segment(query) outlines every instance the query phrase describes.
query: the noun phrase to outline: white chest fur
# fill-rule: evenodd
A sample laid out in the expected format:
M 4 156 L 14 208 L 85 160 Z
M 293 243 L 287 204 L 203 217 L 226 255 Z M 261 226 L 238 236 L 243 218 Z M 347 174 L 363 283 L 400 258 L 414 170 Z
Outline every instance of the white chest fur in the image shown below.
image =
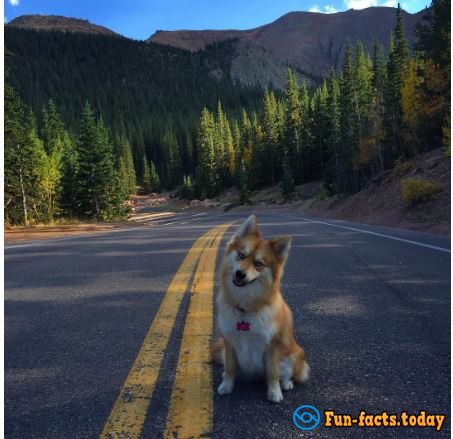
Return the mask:
M 239 316 L 235 309 L 229 305 L 223 303 L 219 310 L 219 326 L 222 334 L 233 347 L 235 351 L 239 365 L 239 373 L 242 378 L 246 379 L 264 375 L 264 357 L 265 351 L 275 334 L 276 330 L 273 320 L 275 310 L 271 307 L 267 307 L 256 313 L 249 313 Z M 237 330 L 237 322 L 244 322 L 249 324 L 249 330 Z

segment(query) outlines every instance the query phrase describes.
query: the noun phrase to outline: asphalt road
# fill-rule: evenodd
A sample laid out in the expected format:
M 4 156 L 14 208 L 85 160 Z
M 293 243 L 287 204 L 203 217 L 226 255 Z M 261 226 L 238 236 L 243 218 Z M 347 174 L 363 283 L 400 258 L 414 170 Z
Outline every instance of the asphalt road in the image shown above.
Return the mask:
M 297 339 L 305 349 L 312 371 L 310 382 L 284 394 L 285 400 L 278 405 L 267 402 L 264 383 L 238 384 L 231 395 L 220 396 L 214 391 L 209 400 L 212 412 L 212 437 L 221 439 L 319 437 L 450 437 L 450 240 L 437 236 L 341 222 L 302 217 L 283 213 L 262 213 L 257 216 L 264 236 L 291 234 L 293 243 L 283 280 L 283 293 L 294 314 Z M 217 225 L 245 219 L 245 214 L 180 214 L 137 229 L 6 247 L 5 254 L 5 437 L 10 438 L 94 438 L 99 437 L 166 294 L 167 288 L 196 240 Z M 160 438 L 165 431 L 191 296 L 190 281 L 172 325 L 167 346 L 162 356 L 157 379 L 141 430 L 142 438 Z M 432 427 L 388 428 L 328 428 L 323 426 L 325 409 L 358 417 L 360 411 L 417 414 L 423 409 L 429 414 L 447 414 L 441 432 Z M 321 413 L 321 425 L 309 432 L 300 431 L 293 423 L 293 410 L 304 404 L 315 406 Z M 221 367 L 213 366 L 213 390 L 221 383 Z M 223 236 L 218 258 L 235 227 L 236 222 Z

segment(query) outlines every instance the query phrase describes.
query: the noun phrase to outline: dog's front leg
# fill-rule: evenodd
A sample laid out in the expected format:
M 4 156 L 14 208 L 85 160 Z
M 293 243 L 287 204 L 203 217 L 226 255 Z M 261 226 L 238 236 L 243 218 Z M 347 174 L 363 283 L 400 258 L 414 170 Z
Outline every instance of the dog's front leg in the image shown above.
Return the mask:
M 279 351 L 278 347 L 275 343 L 271 343 L 266 350 L 265 356 L 265 360 L 267 383 L 267 397 L 269 401 L 277 403 L 281 402 L 283 398 L 279 380 L 279 376 L 280 372 L 279 367 Z
M 218 393 L 222 395 L 231 393 L 233 390 L 237 367 L 237 362 L 236 355 L 233 348 L 229 342 L 225 338 L 225 370 L 223 376 L 223 380 L 218 389 Z

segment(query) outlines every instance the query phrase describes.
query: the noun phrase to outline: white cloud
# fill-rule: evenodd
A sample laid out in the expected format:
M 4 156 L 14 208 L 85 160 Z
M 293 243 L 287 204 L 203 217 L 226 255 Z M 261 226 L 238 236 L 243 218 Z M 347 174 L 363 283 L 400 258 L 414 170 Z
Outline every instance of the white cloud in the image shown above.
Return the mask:
M 314 6 L 310 7 L 309 12 L 322 13 L 324 13 L 329 14 L 338 12 L 333 5 L 329 5 L 323 6 L 322 10 L 318 5 L 312 5 Z
M 18 6 L 19 4 L 19 0 L 9 0 L 10 5 L 14 6 Z
M 342 0 L 347 9 L 353 9 L 358 10 L 376 6 L 391 7 L 396 8 L 397 6 L 398 0 Z M 331 4 L 323 6 L 319 6 L 317 3 L 309 8 L 309 12 L 331 14 L 336 13 L 341 11 L 343 9 L 338 10 Z M 402 7 L 407 10 L 405 7 L 405 3 L 403 3 Z
M 4 17 L 4 22 L 7 23 L 8 21 L 7 17 L 5 15 Z
M 363 9 L 374 6 L 377 6 L 378 4 L 377 0 L 344 0 L 344 2 L 348 9 L 357 9 L 355 10 Z
M 324 12 L 327 14 L 335 13 L 338 12 L 334 6 L 332 5 L 328 5 L 324 6 Z

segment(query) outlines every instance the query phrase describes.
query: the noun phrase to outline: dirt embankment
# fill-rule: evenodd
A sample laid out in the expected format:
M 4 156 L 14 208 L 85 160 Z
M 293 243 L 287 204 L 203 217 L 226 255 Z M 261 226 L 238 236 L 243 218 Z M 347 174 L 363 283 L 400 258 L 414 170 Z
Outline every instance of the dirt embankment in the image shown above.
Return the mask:
M 445 156 L 441 148 L 419 156 L 412 160 L 383 173 L 370 181 L 366 188 L 358 193 L 341 200 L 327 200 L 316 202 L 309 208 L 307 213 L 314 215 L 379 225 L 409 229 L 446 235 L 450 235 L 451 225 L 451 165 L 450 158 Z M 404 202 L 402 194 L 402 182 L 408 178 L 418 178 L 439 184 L 440 192 L 432 199 L 408 205 Z
M 290 203 L 284 203 L 279 187 L 273 187 L 254 192 L 251 198 L 252 206 L 235 206 L 240 194 L 236 191 L 227 191 L 218 200 L 222 206 L 226 203 L 232 203 L 234 210 L 285 210 L 315 216 L 414 230 L 445 235 L 450 235 L 451 205 L 451 189 L 450 185 L 451 171 L 450 160 L 440 148 L 418 156 L 410 161 L 401 163 L 393 169 L 382 173 L 369 181 L 368 185 L 360 192 L 345 198 L 334 197 L 326 198 L 322 189 L 322 182 L 313 182 L 296 187 L 296 195 L 294 201 Z M 427 182 L 433 182 L 438 185 L 440 191 L 432 199 L 407 205 L 403 199 L 402 192 L 402 182 L 408 178 L 419 178 Z

